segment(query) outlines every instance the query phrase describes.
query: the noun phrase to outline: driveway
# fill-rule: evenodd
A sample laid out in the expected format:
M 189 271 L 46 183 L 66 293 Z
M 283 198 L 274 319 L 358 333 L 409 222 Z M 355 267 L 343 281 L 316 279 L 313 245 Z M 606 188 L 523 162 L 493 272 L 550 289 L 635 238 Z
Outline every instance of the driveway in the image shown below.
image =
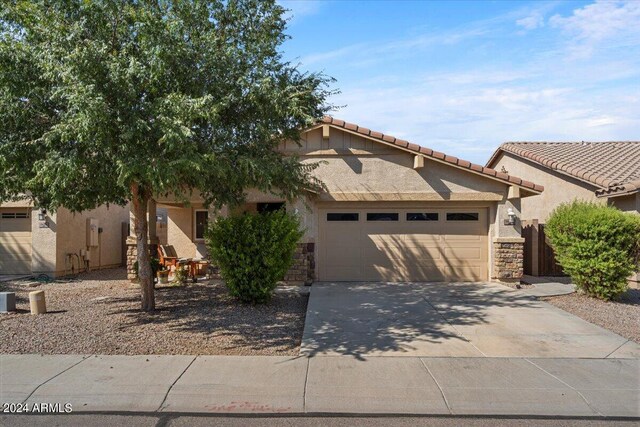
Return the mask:
M 465 357 L 519 357 L 640 358 L 640 345 L 516 290 L 494 283 L 326 283 L 313 284 L 308 305 L 301 350 L 301 354 L 312 356 L 326 355 L 379 356 Z

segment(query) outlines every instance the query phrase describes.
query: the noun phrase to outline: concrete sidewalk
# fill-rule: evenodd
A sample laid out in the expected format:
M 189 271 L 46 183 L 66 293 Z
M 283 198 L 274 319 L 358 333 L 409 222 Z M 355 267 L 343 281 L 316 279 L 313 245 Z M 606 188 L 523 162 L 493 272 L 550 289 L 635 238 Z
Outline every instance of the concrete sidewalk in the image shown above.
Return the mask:
M 74 412 L 102 411 L 108 412 L 251 413 L 311 413 L 501 415 L 616 417 L 640 417 L 640 359 L 562 359 L 374 357 L 363 359 L 342 356 L 334 357 L 154 356 L 70 356 L 0 355 L 0 403 L 72 403 Z

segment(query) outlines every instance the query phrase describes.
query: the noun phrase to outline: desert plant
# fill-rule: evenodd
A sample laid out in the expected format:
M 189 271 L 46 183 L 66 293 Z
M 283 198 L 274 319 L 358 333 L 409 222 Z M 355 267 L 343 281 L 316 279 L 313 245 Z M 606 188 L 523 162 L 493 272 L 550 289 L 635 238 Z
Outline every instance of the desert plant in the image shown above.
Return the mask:
M 557 260 L 579 289 L 591 296 L 609 300 L 626 291 L 628 285 L 626 280 L 633 272 L 638 270 L 638 256 L 640 248 L 640 217 L 620 211 L 614 207 L 580 201 L 561 205 L 553 211 L 545 227 L 545 231 L 556 254 Z
M 282 279 L 292 264 L 296 245 L 302 235 L 298 218 L 283 211 L 263 214 L 247 214 L 218 219 L 210 224 L 205 236 L 206 243 L 213 260 L 220 269 L 221 274 L 231 294 L 244 302 L 263 303 L 270 299 L 278 281 Z
M 178 265 L 180 266 L 177 266 L 174 272 L 174 280 L 177 284 L 184 285 L 186 284 L 188 277 L 188 267 L 183 265 Z

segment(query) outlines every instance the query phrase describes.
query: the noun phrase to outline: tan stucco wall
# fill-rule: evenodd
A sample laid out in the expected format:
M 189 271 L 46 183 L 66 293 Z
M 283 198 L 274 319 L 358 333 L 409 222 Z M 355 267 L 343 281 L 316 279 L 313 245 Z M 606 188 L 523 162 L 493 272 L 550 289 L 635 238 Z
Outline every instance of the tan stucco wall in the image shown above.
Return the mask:
M 546 221 L 553 209 L 561 203 L 568 202 L 577 199 L 603 203 L 607 200 L 599 199 L 594 194 L 596 187 L 562 174 L 541 167 L 533 163 L 504 152 L 492 167 L 499 172 L 504 167 L 508 173 L 544 186 L 545 190 L 542 194 L 521 199 L 522 219 L 527 220 L 538 219 L 542 224 Z
M 58 213 L 47 213 L 46 220 L 49 224 L 49 228 L 39 228 L 40 222 L 38 217 L 39 209 L 33 209 L 31 214 L 32 230 L 32 274 L 47 274 L 51 275 L 55 274 L 56 268 L 56 242 L 58 226 Z
M 179 257 L 192 258 L 196 256 L 196 246 L 193 240 L 193 224 L 194 208 L 190 207 L 184 208 L 178 208 L 170 207 L 166 209 L 168 214 L 167 233 L 167 241 L 169 245 L 173 245 Z
M 71 265 L 67 254 L 73 253 L 79 255 L 73 260 L 74 272 L 84 269 L 84 260 L 79 257 L 81 249 L 87 249 L 86 240 L 86 219 L 91 218 L 97 219 L 103 231 L 99 236 L 99 246 L 91 249 L 90 268 L 95 269 L 120 265 L 122 260 L 122 223 L 128 221 L 129 215 L 129 206 L 122 207 L 114 205 L 108 208 L 103 206 L 96 209 L 75 214 L 64 208 L 59 208 L 56 213 L 48 212 L 46 216 L 47 227 L 40 227 L 41 223 L 38 217 L 39 209 L 33 209 L 31 217 L 32 227 L 32 273 L 59 276 L 71 273 Z
M 639 214 L 640 212 L 640 193 L 631 194 L 631 195 L 616 197 L 608 198 L 608 202 L 622 211 Z
M 121 265 L 122 259 L 122 222 L 126 223 L 129 219 L 129 206 L 122 207 L 116 205 L 102 206 L 96 209 L 75 214 L 64 208 L 57 210 L 58 222 L 56 244 L 56 274 L 70 273 L 71 266 L 67 255 L 71 253 L 79 255 L 81 250 L 90 250 L 90 269 L 96 269 Z M 99 247 L 87 248 L 87 222 L 89 218 L 98 220 L 98 227 L 103 229 L 102 233 L 98 234 Z M 73 268 L 77 268 L 77 257 Z
M 314 172 L 315 176 L 325 183 L 328 194 L 322 194 L 322 200 L 349 201 L 405 201 L 421 200 L 425 201 L 448 200 L 501 200 L 507 186 L 500 182 L 426 158 L 424 168 L 414 169 L 415 154 L 355 135 L 335 129 L 331 129 L 329 140 L 322 140 L 322 129 L 315 129 L 303 135 L 302 148 L 298 147 L 291 142 L 280 148 L 286 152 L 304 155 L 303 162 L 322 162 Z

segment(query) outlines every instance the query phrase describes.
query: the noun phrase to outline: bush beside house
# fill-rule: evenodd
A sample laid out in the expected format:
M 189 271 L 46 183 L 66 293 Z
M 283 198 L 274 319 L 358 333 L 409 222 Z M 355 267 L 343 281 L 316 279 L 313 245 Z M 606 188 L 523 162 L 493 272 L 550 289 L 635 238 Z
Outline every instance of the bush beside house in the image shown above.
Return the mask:
M 283 211 L 258 214 L 247 214 L 218 219 L 210 224 L 205 236 L 206 243 L 213 261 L 219 267 L 221 275 L 232 295 L 245 302 L 262 303 L 270 299 L 278 281 L 282 279 L 292 264 L 297 243 L 303 235 L 297 218 Z
M 613 207 L 582 201 L 575 201 L 571 203 L 561 205 L 552 212 L 545 229 L 556 254 L 557 260 L 579 289 L 591 296 L 609 300 L 626 291 L 628 287 L 627 278 L 638 269 L 638 257 L 640 253 L 640 217 L 623 212 Z

